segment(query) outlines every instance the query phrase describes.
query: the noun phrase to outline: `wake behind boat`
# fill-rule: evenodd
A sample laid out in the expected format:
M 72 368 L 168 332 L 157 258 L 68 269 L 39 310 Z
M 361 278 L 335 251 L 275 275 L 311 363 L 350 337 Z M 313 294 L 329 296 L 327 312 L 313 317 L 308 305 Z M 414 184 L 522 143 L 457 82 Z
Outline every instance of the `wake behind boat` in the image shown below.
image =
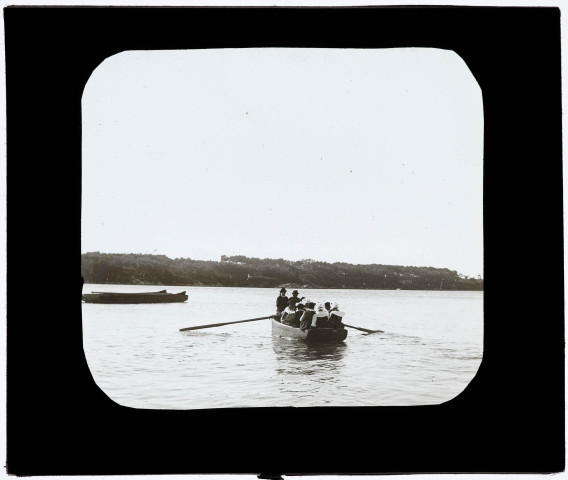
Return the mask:
M 185 291 L 177 293 L 169 293 L 165 290 L 154 292 L 137 292 L 133 293 L 119 292 L 93 292 L 90 294 L 82 294 L 82 300 L 87 303 L 122 304 L 160 303 L 175 303 L 184 302 L 189 298 Z

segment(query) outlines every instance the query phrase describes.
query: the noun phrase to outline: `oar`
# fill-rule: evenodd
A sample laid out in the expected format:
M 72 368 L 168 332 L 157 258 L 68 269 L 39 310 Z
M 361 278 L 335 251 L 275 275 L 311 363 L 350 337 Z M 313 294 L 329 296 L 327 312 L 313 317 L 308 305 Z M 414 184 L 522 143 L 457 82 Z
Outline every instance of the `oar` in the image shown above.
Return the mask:
M 347 324 L 343 323 L 344 326 L 362 331 L 368 333 L 385 333 L 381 330 L 371 330 L 359 327 L 352 326 Z
M 263 317 L 256 318 L 243 320 L 231 322 L 220 323 L 204 325 L 189 327 L 183 328 L 179 330 L 181 331 L 195 330 L 200 329 L 209 328 L 226 325 L 233 324 L 248 322 L 256 321 L 265 319 L 274 318 L 277 316 L 275 315 L 272 315 Z

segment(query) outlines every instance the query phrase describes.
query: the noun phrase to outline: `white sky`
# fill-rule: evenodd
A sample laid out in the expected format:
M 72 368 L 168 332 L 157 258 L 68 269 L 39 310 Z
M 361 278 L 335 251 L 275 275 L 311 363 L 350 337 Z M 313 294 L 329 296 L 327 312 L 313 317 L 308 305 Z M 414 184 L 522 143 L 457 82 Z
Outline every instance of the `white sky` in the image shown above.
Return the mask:
M 107 59 L 92 73 L 83 95 L 83 164 L 82 251 L 162 254 L 172 257 L 218 260 L 222 254 L 276 258 L 443 267 L 471 276 L 483 275 L 482 223 L 483 119 L 482 91 L 464 61 L 452 51 L 419 48 L 366 50 L 346 49 L 283 49 L 268 48 L 183 51 L 127 51 Z

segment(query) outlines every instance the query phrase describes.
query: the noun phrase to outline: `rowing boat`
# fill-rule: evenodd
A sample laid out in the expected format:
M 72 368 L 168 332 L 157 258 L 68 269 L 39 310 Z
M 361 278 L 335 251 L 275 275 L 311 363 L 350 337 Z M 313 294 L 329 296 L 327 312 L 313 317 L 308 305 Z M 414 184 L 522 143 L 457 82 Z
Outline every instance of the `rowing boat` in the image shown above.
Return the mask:
M 304 340 L 308 342 L 342 342 L 346 338 L 348 333 L 346 329 L 342 328 L 315 328 L 306 330 L 302 330 L 284 324 L 272 318 L 272 335 L 276 336 Z
M 134 293 L 112 292 L 93 292 L 90 294 L 82 294 L 82 300 L 87 303 L 121 304 L 161 303 L 173 303 L 184 302 L 189 298 L 185 291 L 177 293 L 169 293 L 165 290 L 155 292 L 138 292 Z

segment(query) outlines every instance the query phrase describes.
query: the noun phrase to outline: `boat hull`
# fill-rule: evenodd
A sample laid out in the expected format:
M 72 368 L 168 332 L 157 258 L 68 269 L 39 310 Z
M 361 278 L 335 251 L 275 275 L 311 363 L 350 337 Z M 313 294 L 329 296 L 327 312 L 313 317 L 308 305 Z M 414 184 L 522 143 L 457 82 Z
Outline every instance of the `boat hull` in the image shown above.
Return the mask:
M 342 328 L 316 328 L 303 331 L 298 328 L 296 328 L 283 324 L 276 320 L 272 319 L 272 332 L 273 336 L 297 339 L 312 343 L 342 342 L 346 338 L 348 333 L 346 329 Z
M 184 292 L 174 294 L 163 291 L 159 292 L 124 293 L 110 292 L 101 292 L 82 295 L 82 300 L 87 303 L 118 304 L 131 304 L 154 303 L 179 303 L 184 302 L 188 299 L 188 295 Z

